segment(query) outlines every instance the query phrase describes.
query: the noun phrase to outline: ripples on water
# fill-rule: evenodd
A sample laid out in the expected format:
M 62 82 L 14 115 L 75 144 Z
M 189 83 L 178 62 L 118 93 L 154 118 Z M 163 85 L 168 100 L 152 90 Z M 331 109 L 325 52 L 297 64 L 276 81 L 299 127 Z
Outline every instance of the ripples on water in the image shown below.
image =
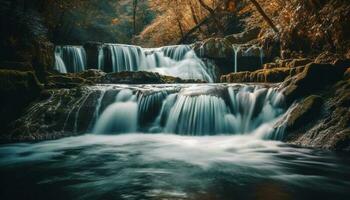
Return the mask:
M 109 136 L 108 135 L 87 135 L 31 144 L 17 144 L 0 146 L 0 164 L 1 188 L 0 199 L 201 199 L 341 199 L 350 199 L 350 158 L 346 155 L 338 155 L 334 153 L 293 147 L 274 141 L 264 141 L 252 136 L 208 136 L 196 137 L 160 134 L 130 134 Z

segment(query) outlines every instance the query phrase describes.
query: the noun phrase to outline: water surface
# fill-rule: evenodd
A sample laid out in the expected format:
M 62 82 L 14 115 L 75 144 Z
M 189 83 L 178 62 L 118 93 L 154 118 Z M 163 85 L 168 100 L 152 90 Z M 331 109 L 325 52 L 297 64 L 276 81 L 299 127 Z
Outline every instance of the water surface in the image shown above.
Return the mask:
M 141 134 L 99 135 L 87 134 L 87 135 L 31 144 L 13 144 L 0 146 L 0 199 L 141 199 L 243 199 L 350 199 L 350 161 L 349 156 L 324 151 L 292 147 L 281 142 L 271 141 L 264 141 L 253 135 L 236 136 L 183 136 L 167 134 Z

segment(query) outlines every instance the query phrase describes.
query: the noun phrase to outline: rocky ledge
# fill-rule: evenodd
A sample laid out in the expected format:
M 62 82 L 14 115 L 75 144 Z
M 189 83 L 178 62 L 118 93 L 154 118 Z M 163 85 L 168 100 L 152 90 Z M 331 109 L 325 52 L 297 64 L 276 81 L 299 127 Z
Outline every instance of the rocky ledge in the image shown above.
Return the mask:
M 280 89 L 284 94 L 287 102 L 291 107 L 284 122 L 285 137 L 283 141 L 301 146 L 337 150 L 350 151 L 350 60 L 335 58 L 333 59 L 299 59 L 279 61 L 265 65 L 264 69 L 252 72 L 246 72 L 232 73 L 221 77 L 221 82 L 281 82 Z
M 185 83 L 205 83 L 201 80 L 186 80 L 179 78 L 170 76 L 160 75 L 159 73 L 143 71 L 131 72 L 104 73 L 103 71 L 91 69 L 86 71 L 78 73 L 70 73 L 66 74 L 56 73 L 49 73 L 47 77 L 48 81 L 47 88 L 71 88 L 78 87 L 83 85 L 104 84 L 162 84 Z

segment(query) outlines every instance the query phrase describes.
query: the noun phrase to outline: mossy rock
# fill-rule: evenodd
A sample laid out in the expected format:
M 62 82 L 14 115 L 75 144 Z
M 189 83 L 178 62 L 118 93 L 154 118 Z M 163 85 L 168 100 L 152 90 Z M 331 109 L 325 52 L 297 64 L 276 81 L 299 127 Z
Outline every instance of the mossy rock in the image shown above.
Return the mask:
M 313 92 L 321 89 L 331 84 L 336 82 L 342 78 L 344 73 L 344 69 L 330 64 L 320 64 L 312 63 L 307 65 L 303 71 L 293 78 L 289 85 L 285 88 L 283 92 L 287 99 L 290 103 L 297 99 L 309 94 Z
M 286 130 L 291 131 L 306 125 L 308 123 L 317 116 L 320 112 L 322 104 L 322 100 L 321 96 L 311 95 L 298 104 L 291 112 L 288 118 Z

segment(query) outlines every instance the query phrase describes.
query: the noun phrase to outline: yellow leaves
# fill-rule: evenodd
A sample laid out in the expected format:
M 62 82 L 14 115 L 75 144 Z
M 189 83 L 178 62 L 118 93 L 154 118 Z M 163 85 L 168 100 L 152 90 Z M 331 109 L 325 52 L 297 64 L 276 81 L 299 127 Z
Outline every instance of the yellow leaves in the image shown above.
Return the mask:
M 118 25 L 120 22 L 121 21 L 117 18 L 115 18 L 111 20 L 111 25 Z

